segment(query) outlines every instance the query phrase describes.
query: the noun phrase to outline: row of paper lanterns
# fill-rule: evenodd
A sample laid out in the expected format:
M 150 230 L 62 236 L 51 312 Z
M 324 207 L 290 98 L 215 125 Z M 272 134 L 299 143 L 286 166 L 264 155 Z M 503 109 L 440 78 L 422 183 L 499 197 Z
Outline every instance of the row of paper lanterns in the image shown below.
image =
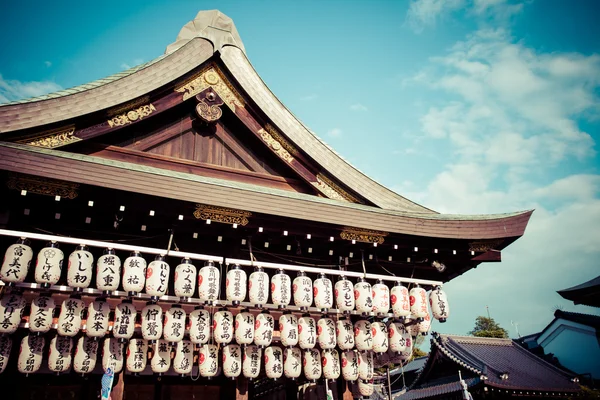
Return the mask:
M 424 318 L 428 313 L 428 299 L 434 318 L 443 322 L 448 318 L 449 308 L 446 294 L 438 287 L 428 295 L 424 288 L 416 286 L 409 290 L 399 282 L 390 290 L 381 280 L 373 285 L 361 279 L 354 285 L 344 276 L 334 284 L 323 274 L 314 281 L 301 271 L 293 281 L 282 269 L 270 278 L 261 268 L 257 268 L 248 278 L 245 271 L 236 264 L 226 274 L 226 299 L 236 305 L 245 300 L 248 293 L 250 303 L 260 308 L 268 303 L 270 291 L 272 304 L 284 309 L 293 302 L 297 306 L 306 309 L 314 305 L 325 312 L 334 307 L 334 302 L 339 311 L 347 313 L 354 311 L 363 314 L 372 313 L 385 316 L 391 310 L 396 318 Z M 125 261 L 122 269 L 120 259 L 110 248 L 96 262 L 96 289 L 109 292 L 117 290 L 121 281 L 123 289 L 133 295 L 143 291 L 156 299 L 167 294 L 169 284 L 170 268 L 161 254 L 148 265 L 139 252 L 133 252 Z M 189 259 L 185 259 L 175 268 L 174 283 L 175 296 L 188 299 L 196 294 L 196 283 L 199 300 L 207 304 L 212 304 L 219 299 L 221 281 L 220 271 L 210 260 L 198 272 Z M 23 238 L 8 248 L 0 272 L 0 279 L 6 283 L 19 283 L 25 280 L 34 252 Z M 42 285 L 54 285 L 60 280 L 64 255 L 56 242 L 51 242 L 38 253 L 35 270 L 35 281 Z M 68 285 L 77 289 L 88 288 L 92 280 L 94 258 L 85 245 L 80 245 L 69 257 L 67 279 Z

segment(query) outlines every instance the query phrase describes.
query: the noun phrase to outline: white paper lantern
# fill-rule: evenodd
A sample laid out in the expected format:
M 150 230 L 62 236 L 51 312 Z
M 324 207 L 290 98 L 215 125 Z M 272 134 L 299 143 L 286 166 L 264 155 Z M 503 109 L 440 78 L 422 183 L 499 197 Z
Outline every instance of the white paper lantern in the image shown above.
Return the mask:
M 189 331 L 190 339 L 194 344 L 207 344 L 210 337 L 211 322 L 210 313 L 206 310 L 201 307 L 197 307 L 189 314 L 190 323 L 190 327 Z
M 121 265 L 121 260 L 115 253 L 114 249 L 110 248 L 106 248 L 102 256 L 98 258 L 96 265 L 96 288 L 105 292 L 117 291 L 120 283 Z
M 29 331 L 40 334 L 43 333 L 48 332 L 52 325 L 53 319 L 53 314 L 55 306 L 54 300 L 51 297 L 42 295 L 33 300 L 31 303 L 29 321 Z
M 330 380 L 335 380 L 339 378 L 340 374 L 340 363 L 338 351 L 335 349 L 328 349 L 323 351 L 322 362 L 323 374 L 324 378 Z
M 388 330 L 389 344 L 389 349 L 397 354 L 406 350 L 406 338 L 410 339 L 410 335 L 405 328 L 403 324 L 397 322 L 393 322 L 389 324 Z
M 389 313 L 390 305 L 390 297 L 389 288 L 384 284 L 382 280 L 378 280 L 376 284 L 372 288 L 373 312 L 378 315 L 385 314 Z
M 337 309 L 346 314 L 347 314 L 354 310 L 355 306 L 355 302 L 353 286 L 351 281 L 342 276 L 336 283 L 334 291 L 336 301 Z
M 262 350 L 258 346 L 252 345 L 247 345 L 244 349 L 243 361 L 242 366 L 242 372 L 244 376 L 249 379 L 254 379 L 258 377 L 260 373 L 261 366 Z
M 373 341 L 373 351 L 376 353 L 383 353 L 387 352 L 388 348 L 388 334 L 386 325 L 382 322 L 376 321 L 371 324 L 372 337 Z
M 432 313 L 434 318 L 438 320 L 442 323 L 446 321 L 449 315 L 449 306 L 447 297 L 446 293 L 442 290 L 441 286 L 436 286 L 430 293 L 429 299 Z
M 8 363 L 12 347 L 12 340 L 10 336 L 6 335 L 0 335 L 0 374 L 4 371 Z
M 279 324 L 280 336 L 281 344 L 285 347 L 293 347 L 297 345 L 298 341 L 298 319 L 291 312 L 287 311 L 280 316 L 279 320 Z
M 142 322 L 141 326 L 142 336 L 145 340 L 150 340 L 152 344 L 161 337 L 163 328 L 162 309 L 159 305 L 151 303 L 147 303 L 147 304 L 142 311 Z
M 277 346 L 270 346 L 265 349 L 264 353 L 265 365 L 265 371 L 268 378 L 273 379 L 277 379 L 281 377 L 283 373 L 283 353 L 281 348 Z
M 127 349 L 126 362 L 126 366 L 128 371 L 135 374 L 139 374 L 145 370 L 147 363 L 148 343 L 145 339 L 134 338 L 129 341 Z
M 79 331 L 81 329 L 82 315 L 85 305 L 81 299 L 77 298 L 68 298 L 62 303 L 57 325 L 57 331 L 59 335 L 72 337 L 76 335 Z
M 211 378 L 216 376 L 219 368 L 218 357 L 218 349 L 216 345 L 212 344 L 204 344 L 200 349 L 199 357 L 200 375 L 204 377 Z
M 265 347 L 270 345 L 272 340 L 274 328 L 274 320 L 272 315 L 266 310 L 256 316 L 255 324 L 254 339 L 254 343 L 260 347 Z
M 373 346 L 372 340 L 371 323 L 365 320 L 358 320 L 354 325 L 355 344 L 358 351 L 367 351 L 372 350 Z
M 222 308 L 214 314 L 213 319 L 213 330 L 215 342 L 221 344 L 226 344 L 230 343 L 233 339 L 234 335 L 234 318 L 232 313 L 226 308 Z
M 37 372 L 41 366 L 43 357 L 43 352 L 45 344 L 45 338 L 42 336 L 37 336 L 27 335 L 22 339 L 17 362 L 18 371 L 25 374 L 28 374 Z
M 371 285 L 362 278 L 359 278 L 358 282 L 354 286 L 355 306 L 358 313 L 364 314 L 372 312 L 373 307 L 372 294 L 372 290 Z
M 161 375 L 165 373 L 169 370 L 171 363 L 171 348 L 167 340 L 160 339 L 153 346 L 153 355 L 151 361 L 151 368 L 154 373 Z
M 373 379 L 374 369 L 373 356 L 373 352 L 364 352 L 359 354 L 359 378 L 362 380 L 369 380 Z
M 220 270 L 214 266 L 214 262 L 208 260 L 198 273 L 198 292 L 200 300 L 201 301 L 208 305 L 212 305 L 218 298 L 220 289 Z
M 192 373 L 193 363 L 193 350 L 194 348 L 192 342 L 189 340 L 182 340 L 176 344 L 175 352 L 175 356 L 173 362 L 173 368 L 175 372 L 181 375 L 186 375 Z
M 348 319 L 344 319 L 336 321 L 336 329 L 337 343 L 338 347 L 342 350 L 349 350 L 353 348 L 355 343 L 354 335 L 354 331 L 352 322 Z
M 247 291 L 247 276 L 245 271 L 241 268 L 239 264 L 235 264 L 227 273 L 226 280 L 226 296 L 227 300 L 231 302 L 235 306 L 239 305 L 245 299 Z
M 413 337 L 414 337 L 418 336 L 419 332 L 418 322 L 414 321 L 416 320 L 411 317 L 405 319 L 405 325 L 409 334 Z
M 408 289 L 399 282 L 397 282 L 395 286 L 391 289 L 391 301 L 392 309 L 395 318 L 402 318 L 410 316 L 410 306 L 409 293 Z
M 320 351 L 317 349 L 308 349 L 304 351 L 303 368 L 306 379 L 313 382 L 320 379 L 322 372 L 322 365 Z
M 292 288 L 294 301 L 294 304 L 299 307 L 302 311 L 306 311 L 312 304 L 313 300 L 313 284 L 311 279 L 301 270 L 297 275 L 293 282 Z
M 369 397 L 373 395 L 374 391 L 374 385 L 372 380 L 367 381 L 369 382 L 359 381 L 358 383 L 358 387 L 360 394 L 364 397 Z
M 319 346 L 323 349 L 333 349 L 336 345 L 336 341 L 335 324 L 332 319 L 325 316 L 324 318 L 320 318 L 317 323 L 317 334 Z
M 406 333 L 405 342 L 405 349 L 399 353 L 400 358 L 404 361 L 409 361 L 412 356 L 413 345 L 413 341 L 412 338 L 408 332 Z
M 234 378 L 238 377 L 241 373 L 242 367 L 242 351 L 240 346 L 236 344 L 230 344 L 223 347 L 223 353 L 222 357 L 223 367 L 223 372 L 226 377 L 230 378 Z
M 139 252 L 135 251 L 130 254 L 130 255 L 125 261 L 123 267 L 123 277 L 122 279 L 123 289 L 128 292 L 130 296 L 138 295 L 144 288 L 147 264 L 145 260 Z
M 123 350 L 123 344 L 119 342 L 119 340 L 115 338 L 106 338 L 103 344 L 102 365 L 103 371 L 106 372 L 108 368 L 112 368 L 113 372 L 116 374 L 120 373 L 123 368 L 124 357 Z
M 425 336 L 429 332 L 431 325 L 431 317 L 429 313 L 427 313 L 423 320 L 417 324 L 418 331 L 421 335 Z
M 163 331 L 163 338 L 171 343 L 175 343 L 183 340 L 185 332 L 186 323 L 186 314 L 184 310 L 178 305 L 173 305 L 170 309 L 166 311 L 165 315 Z
M 50 371 L 57 373 L 68 371 L 71 367 L 72 355 L 71 357 L 72 343 L 72 337 L 54 336 L 50 342 L 48 361 L 48 367 Z
M 196 288 L 197 271 L 195 266 L 194 266 L 189 258 L 184 258 L 175 270 L 174 283 L 174 289 L 175 295 L 185 301 L 194 296 Z
M 76 373 L 84 374 L 91 373 L 94 369 L 96 364 L 97 358 L 98 342 L 86 336 L 81 336 L 77 342 L 73 366 Z
M 88 313 L 86 325 L 86 333 L 88 337 L 98 338 L 104 336 L 108 329 L 109 324 L 110 306 L 106 301 L 96 300 L 88 305 Z
M 60 279 L 64 257 L 64 253 L 59 247 L 58 242 L 49 242 L 38 254 L 36 263 L 35 274 L 35 281 L 45 287 L 56 284 Z
M 354 350 L 349 350 L 341 353 L 341 363 L 343 379 L 349 382 L 355 382 L 359 377 L 359 360 L 358 353 Z
M 14 244 L 9 246 L 6 251 L 0 271 L 0 280 L 8 284 L 11 284 L 24 282 L 33 258 L 33 249 L 29 246 L 29 242 L 26 238 L 21 238 Z
M 325 274 L 320 274 L 320 277 L 314 281 L 313 286 L 313 293 L 314 297 L 315 307 L 320 308 L 322 312 L 326 312 L 333 307 L 333 291 L 332 284 L 331 280 L 326 277 Z
M 123 342 L 130 339 L 133 335 L 135 328 L 135 324 L 137 312 L 131 301 L 132 300 L 122 300 L 122 302 L 116 306 L 113 328 L 112 330 L 113 336 Z
M 291 300 L 292 291 L 291 290 L 291 278 L 280 269 L 271 279 L 271 295 L 272 301 L 274 305 L 281 309 L 286 307 L 290 304 Z
M 286 378 L 294 380 L 300 377 L 302 366 L 302 354 L 299 348 L 294 347 L 284 349 L 284 373 Z
M 84 288 L 86 288 L 90 285 L 92 278 L 94 259 L 93 255 L 85 245 L 79 245 L 69 256 L 68 261 L 67 282 L 68 286 L 73 287 L 76 291 L 80 291 Z
M 269 287 L 269 278 L 267 274 L 259 266 L 249 277 L 249 301 L 253 304 L 258 308 L 262 308 L 268 301 Z
M 252 344 L 254 340 L 254 335 L 255 317 L 248 309 L 244 309 L 236 315 L 235 320 L 235 334 L 236 342 L 241 345 L 245 345 Z
M 170 266 L 165 261 L 164 255 L 157 255 L 153 261 L 148 266 L 146 272 L 145 292 L 154 300 L 166 295 L 169 282 Z
M 308 314 L 304 314 L 303 316 L 298 319 L 298 331 L 299 339 L 298 343 L 300 348 L 305 349 L 311 349 L 315 346 L 316 342 L 316 324 L 314 319 Z
M 415 318 L 424 318 L 428 311 L 428 299 L 426 291 L 422 287 L 416 286 L 410 290 L 409 294 L 410 298 L 410 303 L 411 315 Z
M 5 293 L 0 300 L 0 334 L 10 334 L 16 331 L 21 321 L 26 303 L 25 299 L 20 294 L 14 293 Z

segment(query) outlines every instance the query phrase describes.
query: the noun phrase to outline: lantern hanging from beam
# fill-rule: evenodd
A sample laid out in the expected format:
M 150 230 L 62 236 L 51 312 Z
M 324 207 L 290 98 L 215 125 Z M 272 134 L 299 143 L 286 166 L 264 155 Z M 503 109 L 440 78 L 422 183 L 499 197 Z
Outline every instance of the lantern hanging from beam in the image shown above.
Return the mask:
M 335 324 L 333 320 L 327 316 L 323 316 L 325 317 L 319 319 L 317 323 L 317 336 L 319 345 L 321 349 L 333 349 L 336 345 L 336 341 Z
M 359 378 L 362 380 L 369 380 L 373 379 L 374 369 L 373 356 L 373 352 L 364 352 L 359 354 Z
M 407 330 L 411 337 L 415 337 L 418 336 L 419 332 L 418 322 L 414 317 L 413 319 L 412 314 L 410 317 L 405 319 L 405 325 L 407 329 Z
M 111 248 L 106 248 L 102 256 L 98 258 L 96 265 L 96 285 L 97 289 L 102 291 L 107 294 L 118 289 L 120 283 L 121 265 L 121 259 L 116 255 L 115 250 Z
M 336 321 L 336 327 L 337 345 L 342 351 L 347 350 L 354 348 L 355 341 L 354 338 L 354 332 L 352 323 L 350 319 L 343 319 Z
M 255 324 L 254 339 L 254 344 L 262 348 L 266 347 L 270 345 L 272 340 L 274 328 L 274 319 L 267 309 L 256 316 Z
M 265 371 L 268 378 L 273 379 L 277 379 L 281 377 L 283 373 L 283 353 L 280 347 L 276 346 L 270 346 L 265 349 L 264 353 Z
M 179 342 L 184 339 L 186 317 L 186 313 L 179 304 L 176 304 L 166 311 L 165 315 L 163 333 L 163 338 L 169 342 L 173 344 Z
M 98 341 L 93 340 L 86 336 L 81 336 L 77 341 L 73 364 L 75 373 L 84 374 L 90 373 L 94 370 L 97 360 Z
M 190 327 L 189 331 L 190 339 L 194 344 L 198 344 L 202 345 L 207 343 L 210 337 L 210 333 L 211 323 L 210 313 L 201 306 L 197 306 L 189 315 L 190 323 Z
M 72 287 L 76 291 L 80 291 L 85 288 L 89 287 L 92 277 L 94 261 L 94 257 L 86 245 L 79 245 L 69 256 L 68 261 L 67 282 L 68 286 Z
M 193 364 L 194 351 L 194 346 L 190 340 L 183 340 L 176 343 L 175 356 L 173 362 L 173 367 L 174 371 L 182 376 L 188 375 L 192 372 Z
M 315 304 L 315 307 L 320 308 L 322 312 L 326 313 L 329 309 L 333 307 L 333 292 L 332 283 L 330 279 L 328 279 L 324 273 L 321 273 L 319 278 L 314 281 L 313 286 L 313 292 Z
M 249 301 L 253 304 L 258 308 L 262 308 L 268 301 L 269 287 L 269 278 L 267 274 L 263 270 L 261 267 L 257 267 L 250 275 L 249 280 Z
M 396 284 L 391 290 L 391 300 L 392 310 L 395 318 L 402 318 L 410 316 L 410 305 L 409 292 L 407 288 L 400 283 L 402 282 L 396 282 Z
M 393 322 L 389 324 L 388 330 L 389 344 L 389 349 L 393 352 L 398 353 L 402 352 L 406 350 L 406 338 L 410 339 L 410 335 L 405 328 L 403 324 L 397 322 Z
M 127 349 L 126 363 L 126 367 L 128 371 L 135 374 L 139 374 L 145 370 L 147 363 L 148 343 L 146 340 L 138 338 L 134 338 L 129 341 Z
M 0 300 L 0 334 L 11 334 L 15 332 L 19 326 L 22 318 L 26 302 L 22 295 L 14 292 L 3 294 Z
M 212 344 L 204 344 L 200 349 L 199 357 L 200 375 L 204 377 L 211 378 L 217 375 L 219 367 L 218 359 L 217 355 L 218 353 L 218 349 L 216 345 Z
M 213 261 L 207 261 L 204 266 L 200 270 L 198 274 L 198 292 L 200 301 L 201 301 L 208 305 L 212 305 L 218 298 L 220 289 L 220 273 L 219 269 L 215 267 Z
M 68 371 L 71 367 L 72 355 L 71 357 L 72 343 L 72 337 L 54 336 L 50 342 L 48 361 L 48 367 L 50 371 L 57 373 Z
M 399 353 L 399 357 L 404 361 L 408 361 L 412 357 L 413 347 L 413 340 L 409 332 L 405 339 L 405 349 Z
M 150 295 L 152 301 L 156 301 L 167 293 L 169 281 L 170 267 L 165 261 L 164 255 L 157 255 L 153 261 L 148 266 L 146 272 L 145 293 Z
M 142 311 L 142 321 L 141 328 L 142 336 L 145 340 L 149 340 L 151 345 L 162 336 L 163 326 L 162 309 L 159 305 L 149 302 Z
M 284 349 L 284 373 L 286 378 L 294 380 L 300 377 L 302 366 L 302 354 L 300 349 L 295 347 Z
M 104 336 L 108 330 L 109 322 L 110 307 L 107 302 L 100 299 L 98 299 L 89 304 L 88 309 L 88 315 L 86 323 L 86 332 L 87 336 L 97 339 Z
M 298 341 L 298 318 L 289 311 L 284 311 L 284 313 L 280 316 L 279 320 L 279 324 L 280 336 L 281 344 L 285 347 L 293 347 L 297 345 Z
M 355 306 L 357 312 L 364 315 L 372 312 L 373 307 L 372 294 L 372 289 L 370 283 L 366 282 L 364 278 L 359 278 L 358 282 L 354 286 Z
M 245 271 L 241 268 L 239 264 L 235 264 L 227 273 L 226 282 L 226 297 L 229 302 L 230 300 L 235 307 L 245 300 L 247 291 L 247 276 Z
M 355 382 L 359 377 L 359 364 L 358 353 L 354 350 L 348 350 L 341 353 L 341 363 L 343 379 L 349 382 Z
M 376 353 L 383 353 L 387 352 L 388 348 L 388 334 L 386 326 L 383 322 L 377 321 L 371 324 L 372 337 L 373 341 L 373 351 Z
M 8 363 L 12 347 L 12 340 L 10 336 L 6 335 L 0 335 L 0 374 L 4 371 Z
M 360 381 L 358 383 L 358 387 L 360 394 L 364 397 L 369 397 L 373 395 L 374 391 L 374 385 L 372 380 L 370 380 L 366 382 Z
M 187 301 L 189 298 L 194 296 L 196 288 L 197 272 L 196 267 L 194 266 L 189 258 L 184 258 L 175 270 L 174 283 L 174 288 L 175 296 L 180 298 L 183 301 Z
M 447 297 L 446 293 L 442 290 L 441 286 L 436 286 L 430 293 L 429 299 L 432 313 L 434 318 L 438 320 L 442 323 L 446 321 L 449 315 L 449 306 Z
M 125 261 L 123 268 L 123 274 L 122 281 L 123 289 L 128 292 L 129 296 L 134 296 L 141 292 L 144 288 L 147 264 L 141 253 L 134 251 L 130 255 Z
M 303 311 L 307 311 L 312 304 L 313 300 L 313 284 L 311 279 L 301 270 L 297 275 L 293 282 L 292 288 L 294 301 L 294 304 L 299 307 Z
M 382 280 L 378 280 L 376 284 L 372 286 L 372 291 L 373 311 L 376 315 L 380 315 L 387 314 L 390 308 L 389 289 L 383 282 Z
M 340 367 L 339 354 L 336 349 L 327 349 L 323 351 L 322 360 L 322 364 L 323 374 L 324 378 L 330 380 L 337 380 L 340 375 Z
M 353 287 L 351 281 L 347 279 L 342 275 L 339 280 L 336 282 L 334 291 L 336 303 L 338 309 L 345 314 L 348 314 L 355 309 L 355 301 Z
M 56 284 L 60 278 L 64 257 L 64 253 L 59 247 L 58 242 L 52 241 L 47 244 L 38 254 L 35 271 L 35 281 L 45 287 Z
M 115 338 L 119 339 L 120 342 L 124 342 L 128 340 L 133 336 L 137 312 L 131 301 L 126 299 L 116 306 L 115 311 L 114 323 L 112 331 Z
M 236 342 L 241 345 L 248 345 L 253 343 L 254 339 L 254 335 L 255 317 L 248 309 L 244 309 L 237 314 L 235 318 L 235 334 Z
M 273 304 L 282 309 L 286 307 L 290 304 L 292 291 L 291 290 L 291 280 L 289 276 L 284 273 L 283 269 L 279 269 L 273 276 L 271 279 L 271 296 Z
M 123 368 L 124 357 L 123 350 L 123 345 L 118 339 L 114 338 L 105 338 L 103 345 L 102 362 L 102 366 L 104 373 L 109 369 L 107 368 L 112 368 L 115 374 L 120 373 Z
M 223 372 L 226 377 L 233 379 L 237 378 L 241 374 L 242 366 L 242 352 L 241 347 L 237 344 L 230 344 L 223 347 L 223 352 L 222 359 L 223 365 Z
M 233 339 L 234 335 L 234 318 L 232 313 L 226 308 L 221 308 L 220 310 L 214 313 L 213 320 L 213 331 L 215 342 L 221 344 L 226 344 L 230 343 Z
M 6 251 L 0 271 L 0 280 L 10 285 L 11 284 L 24 282 L 29 270 L 33 256 L 33 250 L 29 245 L 29 241 L 25 238 L 19 238 L 16 243 L 9 246 Z
M 431 317 L 429 313 L 427 313 L 423 320 L 417 324 L 417 328 L 419 333 L 424 336 L 426 336 L 430 329 L 431 325 Z
M 315 382 L 317 380 L 321 378 L 322 372 L 322 367 L 320 351 L 315 348 L 311 349 L 304 350 L 303 368 L 305 376 L 307 380 Z
M 73 337 L 78 333 L 81 327 L 82 315 L 85 305 L 83 301 L 76 296 L 74 296 L 63 301 L 57 324 L 57 331 L 59 335 Z
M 371 326 L 371 323 L 365 320 L 358 320 L 354 325 L 355 344 L 358 351 L 368 351 L 372 350 L 373 346 Z
M 261 367 L 262 350 L 258 346 L 254 345 L 246 345 L 244 348 L 243 363 L 242 370 L 244 377 L 245 377 L 251 380 L 256 378 L 259 376 Z
M 18 371 L 25 374 L 28 374 L 37 372 L 41 366 L 43 357 L 43 352 L 45 344 L 45 338 L 42 336 L 37 336 L 27 335 L 22 339 L 17 362 Z
M 428 311 L 428 300 L 426 291 L 421 287 L 417 285 L 411 289 L 409 293 L 410 299 L 410 303 L 411 315 L 415 318 L 424 318 Z
M 305 314 L 298 319 L 298 323 L 299 347 L 303 349 L 311 349 L 315 347 L 316 341 L 316 324 L 314 319 L 309 314 Z
M 153 346 L 153 355 L 151 361 L 151 368 L 154 373 L 159 375 L 159 376 L 165 373 L 169 370 L 171 363 L 171 349 L 169 344 L 167 340 L 160 339 Z

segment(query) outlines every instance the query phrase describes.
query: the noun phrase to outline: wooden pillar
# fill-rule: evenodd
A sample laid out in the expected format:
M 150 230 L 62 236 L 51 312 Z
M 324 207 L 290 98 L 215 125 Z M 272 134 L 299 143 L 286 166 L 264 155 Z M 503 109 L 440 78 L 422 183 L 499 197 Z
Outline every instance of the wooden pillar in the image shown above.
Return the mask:
M 345 381 L 345 390 L 343 393 L 343 400 L 353 400 L 353 396 L 350 387 L 350 383 Z
M 124 371 L 125 367 L 118 376 L 118 381 L 116 385 L 112 388 L 111 393 L 111 400 L 123 400 L 124 390 L 124 380 L 125 376 Z
M 236 381 L 236 400 L 247 400 L 249 399 L 248 390 L 248 379 L 242 376 L 239 376 Z

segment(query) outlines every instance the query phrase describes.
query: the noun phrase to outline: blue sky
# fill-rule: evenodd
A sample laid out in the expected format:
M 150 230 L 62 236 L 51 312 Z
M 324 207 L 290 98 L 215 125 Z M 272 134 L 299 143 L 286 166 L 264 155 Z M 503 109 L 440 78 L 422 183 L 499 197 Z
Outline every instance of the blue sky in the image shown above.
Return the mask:
M 416 0 L 408 1 L 253 2 L 237 1 L 149 1 L 61 2 L 60 8 L 53 3 L 34 1 L 1 5 L 0 102 L 28 97 L 96 80 L 161 55 L 168 44 L 174 41 L 179 29 L 202 9 L 217 8 L 233 18 L 253 65 L 275 94 L 306 124 L 355 166 L 388 187 L 437 211 L 452 213 L 486 213 L 536 209 L 525 236 L 503 252 L 502 264 L 485 264 L 447 285 L 453 314 L 446 325 L 434 324 L 435 331 L 465 334 L 488 304 L 492 316 L 515 336 L 511 321 L 516 322 L 522 335 L 538 331 L 551 321 L 554 308 L 600 314 L 599 310 L 575 306 L 561 299 L 554 291 L 592 279 L 600 273 L 600 166 L 596 143 L 600 135 L 600 44 L 599 3 L 593 0 L 572 2 L 553 0 L 514 1 L 504 0 Z

